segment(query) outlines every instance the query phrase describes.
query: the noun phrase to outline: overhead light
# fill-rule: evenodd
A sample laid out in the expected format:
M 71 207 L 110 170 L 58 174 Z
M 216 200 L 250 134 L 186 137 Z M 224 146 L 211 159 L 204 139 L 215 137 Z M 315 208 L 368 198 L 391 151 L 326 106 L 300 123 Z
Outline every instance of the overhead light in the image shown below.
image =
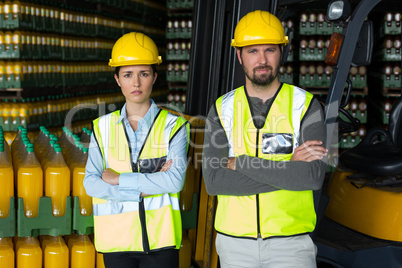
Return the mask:
M 349 17 L 350 17 L 351 11 L 351 6 L 348 0 L 333 0 L 329 2 L 326 16 L 326 20 L 330 22 L 332 22 L 336 25 L 344 25 Z

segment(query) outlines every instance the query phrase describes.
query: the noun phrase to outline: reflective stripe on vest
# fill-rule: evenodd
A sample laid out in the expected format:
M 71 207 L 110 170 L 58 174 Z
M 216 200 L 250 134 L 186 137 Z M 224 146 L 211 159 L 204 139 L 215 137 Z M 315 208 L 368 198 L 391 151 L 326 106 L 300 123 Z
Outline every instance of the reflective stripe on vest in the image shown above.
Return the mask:
M 268 113 L 264 126 L 259 129 L 255 127 L 244 86 L 232 91 L 219 98 L 216 102 L 217 112 L 228 139 L 229 151 L 228 157 L 246 155 L 276 161 L 290 161 L 294 150 L 299 144 L 301 121 L 310 104 L 313 95 L 297 87 L 284 83 L 275 96 Z M 312 191 L 296 191 L 279 190 L 272 192 L 247 196 L 218 196 L 218 204 L 215 223 L 215 227 L 218 232 L 232 236 L 254 238 L 260 237 L 265 238 L 276 236 L 288 236 L 311 232 L 315 227 L 316 219 Z
M 146 252 L 163 248 L 180 248 L 181 240 L 181 220 L 179 204 L 179 193 L 155 195 L 143 198 L 142 202 L 120 202 L 93 198 L 95 235 L 95 245 L 97 250 L 101 252 L 116 252 L 123 251 Z M 130 150 L 123 121 L 119 122 L 120 114 L 119 110 L 94 120 L 94 132 L 103 156 L 104 168 L 111 168 L 119 173 L 134 172 L 147 172 L 151 169 L 156 173 L 164 165 L 158 162 L 165 159 L 169 151 L 169 143 L 176 133 L 184 126 L 189 132 L 189 126 L 185 120 L 164 110 L 160 110 L 154 120 L 142 147 L 136 164 L 132 163 Z M 148 166 L 140 165 L 145 162 Z

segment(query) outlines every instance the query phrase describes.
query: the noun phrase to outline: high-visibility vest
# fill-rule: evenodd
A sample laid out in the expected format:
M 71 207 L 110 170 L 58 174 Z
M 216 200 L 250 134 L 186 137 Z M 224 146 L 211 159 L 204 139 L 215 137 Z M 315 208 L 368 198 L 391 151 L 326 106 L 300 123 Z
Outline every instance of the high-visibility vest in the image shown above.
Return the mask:
M 98 252 L 119 252 L 123 251 L 140 252 L 146 252 L 163 249 L 174 248 L 179 249 L 181 244 L 181 237 L 182 231 L 179 204 L 179 193 L 167 193 L 145 197 L 139 202 L 122 202 L 93 198 L 93 207 L 95 238 L 95 246 Z M 137 163 L 133 163 L 123 121 L 119 122 L 120 111 L 116 111 L 96 119 L 93 123 L 94 133 L 103 157 L 104 169 L 111 168 L 119 173 L 135 172 L 150 173 L 159 171 L 165 162 L 169 149 L 169 143 L 179 130 L 184 126 L 189 132 L 189 127 L 186 120 L 161 109 L 153 122 L 139 155 Z
M 290 161 L 294 150 L 299 144 L 301 121 L 312 99 L 313 95 L 293 85 L 283 84 L 274 97 L 264 124 L 260 129 L 255 126 L 250 109 L 247 94 L 244 87 L 240 87 L 220 97 L 216 102 L 216 109 L 228 139 L 229 151 L 228 157 L 236 157 L 242 155 L 246 155 L 276 161 Z M 218 203 L 215 222 L 215 228 L 220 233 L 235 237 L 254 238 L 265 238 L 281 236 L 292 236 L 311 232 L 315 229 L 316 218 L 313 199 L 313 194 L 311 190 L 299 191 L 278 190 L 271 192 L 246 196 L 236 196 L 218 195 Z

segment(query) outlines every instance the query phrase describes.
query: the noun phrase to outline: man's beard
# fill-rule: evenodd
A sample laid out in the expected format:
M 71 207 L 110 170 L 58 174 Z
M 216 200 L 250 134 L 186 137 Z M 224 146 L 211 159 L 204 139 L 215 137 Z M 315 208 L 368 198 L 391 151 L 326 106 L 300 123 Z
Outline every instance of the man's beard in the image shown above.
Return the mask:
M 278 74 L 278 71 L 274 72 L 271 66 L 270 66 L 264 65 L 266 66 L 260 66 L 253 69 L 253 73 L 252 77 L 251 77 L 243 65 L 243 69 L 246 75 L 251 82 L 256 85 L 261 86 L 267 86 L 271 84 L 274 81 Z M 272 71 L 268 74 L 263 74 L 259 76 L 256 75 L 256 71 L 262 69 L 268 69 Z M 278 69 L 279 68 L 275 69 L 278 70 Z

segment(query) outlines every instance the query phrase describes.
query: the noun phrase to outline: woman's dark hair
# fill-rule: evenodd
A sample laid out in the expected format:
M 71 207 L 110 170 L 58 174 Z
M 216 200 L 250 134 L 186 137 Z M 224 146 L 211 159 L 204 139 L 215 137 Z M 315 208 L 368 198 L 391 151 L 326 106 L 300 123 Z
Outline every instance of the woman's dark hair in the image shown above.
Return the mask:
M 121 66 L 117 66 L 119 67 L 115 67 L 115 73 L 117 77 L 119 77 L 119 73 Z M 157 71 L 156 64 L 152 64 L 151 66 L 153 73 L 157 73 Z

